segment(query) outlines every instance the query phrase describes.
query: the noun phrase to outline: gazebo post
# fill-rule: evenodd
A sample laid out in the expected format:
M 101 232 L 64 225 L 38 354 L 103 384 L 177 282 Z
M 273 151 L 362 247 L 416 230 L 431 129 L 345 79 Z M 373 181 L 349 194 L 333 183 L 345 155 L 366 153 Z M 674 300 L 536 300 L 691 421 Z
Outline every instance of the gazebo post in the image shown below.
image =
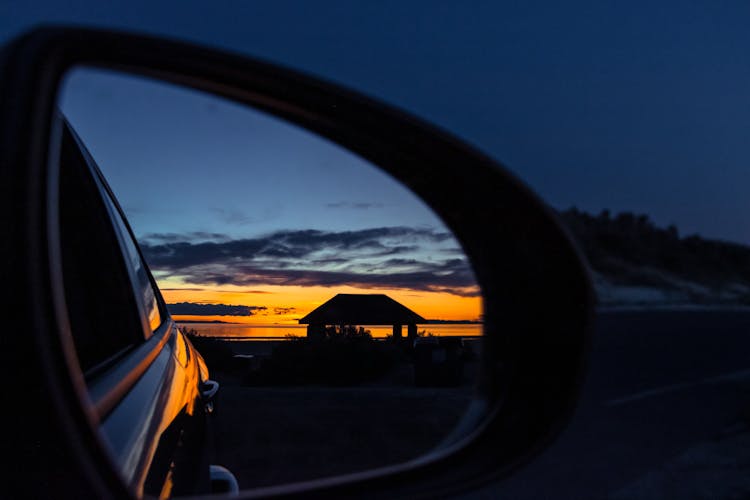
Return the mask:
M 392 328 L 392 334 L 394 339 L 401 339 L 402 337 L 402 325 L 398 324 L 394 324 Z
M 307 339 L 317 339 L 323 337 L 325 330 L 325 326 L 320 324 L 314 324 L 312 323 L 307 325 Z
M 413 323 L 412 323 L 408 325 L 408 338 L 411 342 L 412 341 L 417 338 L 417 325 Z

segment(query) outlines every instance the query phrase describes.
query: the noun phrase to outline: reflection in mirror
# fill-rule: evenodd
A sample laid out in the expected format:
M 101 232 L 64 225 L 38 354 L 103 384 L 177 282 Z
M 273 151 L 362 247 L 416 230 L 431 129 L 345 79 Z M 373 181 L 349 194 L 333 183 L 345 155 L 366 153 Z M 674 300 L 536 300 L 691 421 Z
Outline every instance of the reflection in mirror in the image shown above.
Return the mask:
M 164 336 L 171 358 L 162 352 L 115 406 L 102 410 L 102 433 L 125 477 L 137 491 L 158 494 L 190 493 L 184 482 L 190 461 L 222 465 L 234 474 L 243 489 L 332 476 L 405 462 L 435 449 L 453 429 L 472 398 L 481 338 L 481 294 L 466 258 L 452 234 L 418 198 L 379 169 L 329 141 L 266 114 L 211 95 L 136 76 L 93 68 L 77 68 L 68 74 L 58 102 L 82 158 L 78 175 L 96 163 L 123 211 L 164 301 L 160 307 L 174 319 L 181 333 L 148 332 L 127 349 L 100 349 L 107 356 L 88 363 L 100 367 L 86 376 L 93 401 L 108 391 L 107 376 L 141 353 L 140 344 L 156 345 Z M 74 337 L 87 330 L 88 341 L 108 345 L 110 332 L 133 327 L 127 317 L 144 312 L 138 302 L 107 305 L 107 327 L 73 311 L 82 301 L 87 310 L 105 307 L 103 294 L 66 291 Z M 66 287 L 85 267 L 102 266 L 103 243 L 90 253 L 76 245 L 78 268 L 65 271 Z M 62 217 L 63 246 L 76 239 L 85 218 Z M 104 182 L 94 179 L 104 202 L 87 202 L 89 215 L 102 204 L 116 220 L 116 203 L 108 198 Z M 216 396 L 207 395 L 206 371 L 190 346 L 197 350 L 220 389 Z M 97 268 L 92 279 L 106 289 L 108 270 Z M 82 198 L 61 192 L 62 213 L 67 202 L 77 206 Z M 131 235 L 113 224 L 122 249 Z M 208 410 L 208 431 L 196 430 Z M 204 391 L 197 405 L 189 400 Z

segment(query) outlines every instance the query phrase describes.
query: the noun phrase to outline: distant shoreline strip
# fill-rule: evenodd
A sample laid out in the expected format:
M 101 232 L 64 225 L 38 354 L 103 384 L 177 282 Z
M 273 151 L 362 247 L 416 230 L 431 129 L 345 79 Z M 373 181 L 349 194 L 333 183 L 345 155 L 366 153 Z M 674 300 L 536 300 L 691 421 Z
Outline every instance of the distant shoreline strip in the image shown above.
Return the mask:
M 296 339 L 302 339 L 307 338 L 304 336 L 292 336 L 291 338 L 286 336 L 238 336 L 232 337 L 228 336 L 197 334 L 196 337 L 229 341 L 288 341 Z M 418 337 L 421 338 L 451 338 L 474 339 L 479 339 L 483 337 L 483 335 L 465 335 L 434 335 L 431 337 Z M 373 340 L 385 340 L 389 337 L 373 337 Z M 407 337 L 402 338 L 407 339 Z

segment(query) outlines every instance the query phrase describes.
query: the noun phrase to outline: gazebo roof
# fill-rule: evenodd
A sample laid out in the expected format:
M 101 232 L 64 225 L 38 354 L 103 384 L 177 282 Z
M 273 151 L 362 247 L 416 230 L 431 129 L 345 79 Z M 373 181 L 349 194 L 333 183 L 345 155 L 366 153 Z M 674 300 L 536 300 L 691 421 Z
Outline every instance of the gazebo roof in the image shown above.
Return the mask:
M 299 320 L 299 324 L 350 325 L 402 325 L 424 323 L 425 319 L 403 305 L 383 294 L 338 294 Z

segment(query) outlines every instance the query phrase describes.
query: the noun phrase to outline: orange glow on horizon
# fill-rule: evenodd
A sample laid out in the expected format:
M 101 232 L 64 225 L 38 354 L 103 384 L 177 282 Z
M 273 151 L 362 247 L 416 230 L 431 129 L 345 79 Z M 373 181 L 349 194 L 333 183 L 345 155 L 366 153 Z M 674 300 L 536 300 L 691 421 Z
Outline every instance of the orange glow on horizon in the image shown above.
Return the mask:
M 332 287 L 314 286 L 310 287 L 294 286 L 254 286 L 251 290 L 232 285 L 205 287 L 207 288 L 169 286 L 173 284 L 162 283 L 162 292 L 167 303 L 192 302 L 192 303 L 238 305 L 261 307 L 266 309 L 256 309 L 252 316 L 224 316 L 172 315 L 178 321 L 219 321 L 249 324 L 298 324 L 298 320 L 337 294 L 341 293 L 360 294 L 385 294 L 427 319 L 452 320 L 480 320 L 482 312 L 482 300 L 480 295 L 467 297 L 444 293 L 397 289 L 376 289 L 368 290 L 348 286 Z

